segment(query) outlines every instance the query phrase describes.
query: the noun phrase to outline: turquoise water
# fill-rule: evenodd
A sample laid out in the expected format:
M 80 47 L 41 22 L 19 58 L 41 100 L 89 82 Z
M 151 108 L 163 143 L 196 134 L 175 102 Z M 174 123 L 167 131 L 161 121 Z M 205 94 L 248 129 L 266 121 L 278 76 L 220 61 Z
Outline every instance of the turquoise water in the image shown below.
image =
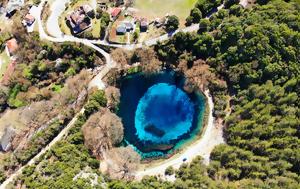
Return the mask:
M 192 127 L 192 122 L 194 114 L 194 104 L 187 95 L 187 94 L 175 85 L 171 85 L 166 83 L 158 83 L 149 88 L 145 94 L 140 100 L 135 114 L 135 125 L 137 137 L 142 141 L 150 141 L 154 143 L 167 143 L 172 140 L 176 139 L 180 136 L 187 133 Z
M 144 158 L 161 156 L 166 155 L 179 148 L 189 140 L 200 132 L 202 125 L 203 116 L 205 108 L 205 99 L 202 94 L 193 93 L 189 94 L 183 90 L 184 78 L 175 74 L 174 72 L 163 72 L 149 76 L 142 74 L 137 74 L 125 77 L 120 81 L 121 101 L 119 109 L 119 115 L 122 119 L 124 127 L 125 139 L 126 143 L 133 146 Z

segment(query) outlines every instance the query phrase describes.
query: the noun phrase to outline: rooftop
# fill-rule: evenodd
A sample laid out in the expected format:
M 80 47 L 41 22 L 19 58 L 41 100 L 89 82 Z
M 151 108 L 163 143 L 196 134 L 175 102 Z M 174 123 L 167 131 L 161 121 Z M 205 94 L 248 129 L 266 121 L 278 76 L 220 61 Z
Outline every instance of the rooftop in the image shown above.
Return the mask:
M 6 42 L 6 44 L 7 48 L 10 54 L 15 52 L 18 48 L 18 44 L 16 39 L 14 38 L 11 39 Z
M 121 10 L 121 8 L 113 8 L 111 11 L 111 16 L 115 17 L 120 14 Z

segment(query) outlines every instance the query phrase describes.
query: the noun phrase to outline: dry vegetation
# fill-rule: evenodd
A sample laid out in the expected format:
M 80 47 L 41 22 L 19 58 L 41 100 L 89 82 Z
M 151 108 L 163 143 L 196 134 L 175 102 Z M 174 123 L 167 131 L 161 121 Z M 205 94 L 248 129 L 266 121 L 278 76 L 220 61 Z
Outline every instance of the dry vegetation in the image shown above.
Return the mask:
M 119 144 L 120 144 L 123 139 L 123 126 L 120 118 L 106 109 L 102 109 L 102 110 L 90 116 L 90 117 L 84 125 L 82 129 L 84 137 L 84 142 L 86 146 L 90 149 L 95 156 L 99 157 L 103 157 L 103 153 L 104 153 L 109 150 L 113 147 Z
M 107 169 L 106 171 L 111 178 L 115 179 L 119 179 L 130 180 L 134 178 L 134 172 L 137 169 L 140 162 L 140 157 L 137 153 L 132 147 L 128 146 L 126 147 L 114 148 L 107 153 L 107 156 L 111 158 L 111 161 L 106 161 L 107 165 Z
M 120 90 L 118 88 L 111 86 L 110 86 L 105 89 L 105 94 L 107 98 L 107 106 L 111 111 L 116 112 L 118 108 L 118 106 L 120 102 L 120 95 L 121 97 Z

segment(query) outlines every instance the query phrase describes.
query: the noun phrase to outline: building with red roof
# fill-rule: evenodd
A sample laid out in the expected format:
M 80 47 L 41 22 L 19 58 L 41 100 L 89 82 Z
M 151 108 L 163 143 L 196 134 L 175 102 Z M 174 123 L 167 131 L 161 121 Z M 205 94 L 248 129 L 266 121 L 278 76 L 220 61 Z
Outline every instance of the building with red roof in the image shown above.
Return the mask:
M 27 14 L 24 19 L 25 21 L 27 26 L 31 26 L 35 21 L 35 19 L 31 14 Z
M 113 8 L 111 11 L 111 15 L 112 19 L 114 19 L 115 20 L 119 15 L 120 14 L 122 9 L 120 8 Z
M 9 54 L 10 55 L 12 55 L 15 51 L 16 53 L 16 51 L 18 48 L 18 44 L 16 39 L 14 38 L 11 39 L 6 42 L 6 47 Z

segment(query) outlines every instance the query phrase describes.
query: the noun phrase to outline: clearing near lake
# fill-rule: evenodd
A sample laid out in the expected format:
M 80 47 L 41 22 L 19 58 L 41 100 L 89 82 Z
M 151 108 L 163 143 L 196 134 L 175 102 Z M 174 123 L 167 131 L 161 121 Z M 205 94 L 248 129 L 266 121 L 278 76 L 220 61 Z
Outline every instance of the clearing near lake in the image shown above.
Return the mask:
M 166 14 L 178 16 L 181 22 L 183 22 L 189 15 L 190 10 L 192 9 L 197 1 L 198 0 L 136 0 L 133 7 L 138 10 L 140 14 L 146 17 L 151 18 L 162 17 L 166 15 Z

